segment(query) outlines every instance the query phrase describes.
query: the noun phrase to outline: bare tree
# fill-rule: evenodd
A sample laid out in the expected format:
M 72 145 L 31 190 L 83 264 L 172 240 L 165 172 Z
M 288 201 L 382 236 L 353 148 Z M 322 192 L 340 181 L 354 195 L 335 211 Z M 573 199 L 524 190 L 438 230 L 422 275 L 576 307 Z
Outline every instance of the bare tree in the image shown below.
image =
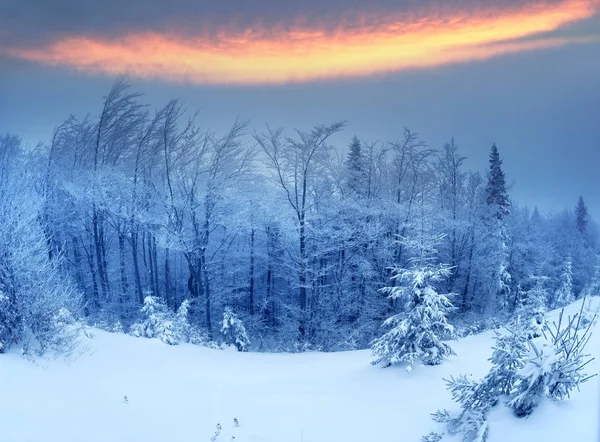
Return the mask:
M 298 224 L 298 241 L 299 253 L 297 258 L 299 285 L 299 301 L 301 313 L 299 330 L 302 338 L 306 334 L 305 314 L 307 306 L 307 234 L 306 227 L 307 213 L 318 201 L 318 194 L 313 186 L 325 164 L 331 148 L 326 141 L 345 126 L 344 121 L 328 125 L 317 125 L 309 132 L 296 130 L 296 138 L 284 138 L 282 129 L 274 130 L 268 129 L 267 134 L 255 134 L 254 137 L 267 157 L 269 165 L 274 172 L 276 183 L 284 190 L 288 204 L 294 211 Z

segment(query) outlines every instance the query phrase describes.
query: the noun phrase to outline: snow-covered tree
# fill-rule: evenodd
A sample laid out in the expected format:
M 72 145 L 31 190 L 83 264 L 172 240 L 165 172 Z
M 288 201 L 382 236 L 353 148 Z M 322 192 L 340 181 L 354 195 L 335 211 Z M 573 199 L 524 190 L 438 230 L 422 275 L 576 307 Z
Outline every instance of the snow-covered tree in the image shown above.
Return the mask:
M 161 299 L 151 296 L 146 296 L 144 300 L 144 304 L 141 310 L 143 318 L 142 322 L 138 322 L 131 327 L 131 334 L 138 337 L 157 338 L 163 342 L 170 345 L 179 345 L 179 340 L 178 331 L 175 323 L 173 314 Z
M 367 175 L 365 158 L 362 152 L 361 142 L 358 137 L 354 136 L 349 147 L 348 156 L 346 161 L 347 173 L 347 187 L 356 195 L 366 195 L 367 187 Z
M 31 355 L 44 353 L 48 350 L 71 351 L 76 343 L 76 334 L 73 328 L 60 318 L 62 312 L 69 311 L 76 316 L 80 313 L 81 293 L 75 289 L 70 279 L 63 273 L 64 258 L 62 254 L 49 254 L 47 230 L 43 220 L 43 201 L 35 187 L 37 180 L 30 160 L 21 149 L 19 138 L 8 135 L 0 135 L 0 232 L 0 346 L 3 350 L 18 342 L 22 342 L 24 353 Z
M 509 305 L 509 299 L 511 292 L 511 277 L 508 267 L 508 238 L 506 226 L 506 218 L 510 212 L 510 204 L 504 171 L 497 147 L 494 143 L 490 152 L 488 180 L 485 192 L 488 208 L 487 216 L 485 221 L 488 230 L 489 242 L 487 249 L 487 254 L 490 261 L 491 275 L 489 289 L 493 301 L 500 310 L 506 310 Z
M 530 286 L 528 290 L 521 290 L 515 314 L 517 315 L 532 337 L 537 337 L 541 335 L 545 320 L 546 306 L 548 296 L 548 292 L 545 287 L 549 278 L 538 276 L 530 276 L 528 283 Z
M 575 209 L 576 221 L 576 225 L 578 232 L 582 235 L 586 235 L 588 232 L 589 219 L 589 215 L 587 206 L 584 201 L 582 196 L 580 196 L 577 205 Z
M 225 341 L 229 345 L 233 345 L 241 352 L 247 352 L 250 344 L 249 338 L 248 338 L 244 324 L 233 311 L 230 307 L 224 309 L 221 331 Z
M 573 284 L 573 273 L 572 262 L 569 257 L 565 262 L 563 268 L 560 278 L 560 284 L 559 288 L 555 292 L 553 305 L 555 308 L 565 306 L 569 304 L 574 301 Z
M 496 333 L 492 357 L 490 359 L 492 366 L 487 375 L 479 382 L 473 380 L 464 375 L 453 378 L 447 381 L 448 388 L 451 392 L 454 401 L 460 404 L 462 410 L 458 413 L 451 413 L 445 410 L 439 411 L 433 415 L 435 421 L 446 425 L 450 434 L 462 434 L 464 442 L 485 442 L 489 434 L 489 428 L 487 417 L 490 410 L 498 404 L 501 399 L 513 393 L 515 386 L 519 380 L 518 374 L 524 365 L 524 358 L 527 352 L 528 331 L 518 319 L 507 328 L 505 333 Z
M 568 318 L 564 318 L 564 309 L 560 314 L 558 322 L 551 325 L 546 325 L 543 337 L 529 341 L 529 352 L 524 367 L 517 373 L 518 381 L 508 404 L 519 418 L 530 415 L 539 404 L 540 400 L 545 396 L 553 400 L 562 400 L 568 398 L 571 390 L 575 389 L 595 375 L 588 375 L 585 371 L 586 366 L 593 360 L 588 354 L 584 353 L 591 334 L 590 329 L 593 324 L 593 320 L 584 326 L 583 316 L 584 302 L 578 314 Z
M 425 235 L 416 242 L 406 242 L 408 246 L 419 253 L 411 262 L 411 269 L 393 267 L 393 280 L 397 285 L 382 289 L 390 298 L 401 303 L 403 311 L 385 320 L 382 326 L 388 331 L 371 343 L 371 349 L 374 357 L 373 364 L 382 364 L 387 366 L 401 362 L 407 363 L 410 370 L 417 361 L 427 365 L 438 365 L 447 357 L 455 353 L 444 340 L 453 336 L 453 327 L 447 322 L 447 316 L 453 308 L 448 294 L 439 293 L 437 287 L 450 273 L 448 266 L 431 262 L 436 253 L 434 244 L 441 239 Z

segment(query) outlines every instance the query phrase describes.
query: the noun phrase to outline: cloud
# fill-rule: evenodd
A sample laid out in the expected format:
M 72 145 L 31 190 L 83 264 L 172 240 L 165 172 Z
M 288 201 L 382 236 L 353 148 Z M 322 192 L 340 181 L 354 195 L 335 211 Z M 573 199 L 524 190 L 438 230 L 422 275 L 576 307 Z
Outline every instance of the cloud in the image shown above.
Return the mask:
M 353 77 L 486 59 L 504 54 L 550 47 L 589 40 L 581 37 L 548 37 L 546 34 L 592 17 L 597 13 L 598 0 L 564 0 L 542 3 L 529 3 L 499 7 L 449 11 L 447 7 L 421 9 L 406 13 L 378 12 L 369 14 L 347 13 L 336 21 L 329 18 L 321 21 L 296 18 L 292 24 L 255 24 L 239 30 L 229 25 L 204 27 L 202 33 L 190 32 L 189 27 L 179 30 L 157 30 L 148 26 L 115 35 L 92 32 L 56 35 L 50 43 L 0 48 L 7 56 L 51 66 L 66 66 L 86 72 L 112 75 L 127 73 L 135 77 L 199 84 L 274 84 L 344 77 Z

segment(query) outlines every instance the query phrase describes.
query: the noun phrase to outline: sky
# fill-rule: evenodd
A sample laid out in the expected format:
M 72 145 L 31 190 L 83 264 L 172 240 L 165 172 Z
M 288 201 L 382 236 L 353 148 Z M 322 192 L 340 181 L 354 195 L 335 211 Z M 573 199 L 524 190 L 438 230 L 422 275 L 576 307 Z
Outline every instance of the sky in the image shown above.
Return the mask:
M 405 126 L 416 132 L 433 148 L 454 137 L 471 168 L 484 171 L 492 142 L 498 144 L 513 197 L 521 203 L 550 210 L 574 206 L 579 195 L 583 195 L 596 219 L 600 219 L 600 174 L 596 173 L 600 162 L 600 0 L 341 0 L 289 2 L 278 0 L 230 0 L 226 2 L 199 0 L 103 0 L 0 0 L 0 131 L 20 134 L 29 145 L 48 141 L 54 127 L 70 115 L 98 114 L 102 100 L 117 75 L 126 74 L 148 104 L 159 108 L 172 97 L 180 97 L 190 109 L 200 109 L 203 124 L 222 131 L 237 117 L 249 118 L 256 131 L 268 125 L 309 129 L 313 124 L 347 121 L 346 130 L 334 140 L 343 149 L 354 134 L 364 140 L 384 142 L 399 140 Z

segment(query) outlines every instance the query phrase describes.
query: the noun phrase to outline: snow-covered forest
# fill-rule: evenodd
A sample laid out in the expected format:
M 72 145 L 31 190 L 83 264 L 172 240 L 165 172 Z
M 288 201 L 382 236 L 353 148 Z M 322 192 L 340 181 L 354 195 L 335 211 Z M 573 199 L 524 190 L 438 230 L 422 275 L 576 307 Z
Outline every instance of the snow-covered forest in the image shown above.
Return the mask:
M 223 134 L 202 126 L 202 116 L 175 99 L 160 109 L 151 109 L 125 79 L 118 79 L 96 109 L 58 122 L 52 137 L 35 148 L 25 148 L 16 134 L 0 136 L 0 288 L 0 349 L 22 341 L 41 350 L 68 345 L 69 323 L 74 319 L 111 331 L 118 330 L 139 336 L 158 337 L 168 343 L 186 342 L 201 343 L 228 341 L 240 350 L 260 351 L 347 350 L 373 348 L 378 363 L 419 360 L 434 364 L 454 351 L 440 339 L 449 334 L 465 335 L 493 327 L 517 315 L 541 327 L 544 312 L 600 291 L 598 228 L 586 209 L 585 195 L 563 210 L 550 213 L 521 205 L 511 198 L 511 179 L 503 173 L 502 146 L 485 146 L 489 155 L 489 170 L 466 170 L 459 140 L 450 139 L 442 146 L 429 146 L 421 136 L 405 128 L 396 141 L 372 143 L 355 137 L 349 146 L 334 145 L 335 134 L 346 129 L 343 121 L 299 130 L 268 128 L 260 131 L 239 119 Z M 427 355 L 422 348 L 407 348 L 416 323 L 432 336 Z

